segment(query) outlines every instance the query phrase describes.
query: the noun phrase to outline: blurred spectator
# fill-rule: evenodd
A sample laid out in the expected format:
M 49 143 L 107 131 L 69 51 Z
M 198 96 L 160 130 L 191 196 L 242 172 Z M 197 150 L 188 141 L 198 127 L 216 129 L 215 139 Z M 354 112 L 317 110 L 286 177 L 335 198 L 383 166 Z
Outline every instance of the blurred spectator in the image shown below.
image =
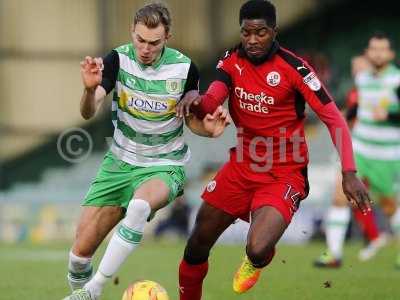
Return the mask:
M 180 237 L 184 238 L 187 236 L 189 223 L 190 209 L 189 205 L 186 203 L 183 197 L 178 197 L 175 201 L 172 206 L 168 217 L 164 220 L 160 221 L 155 230 L 154 234 L 157 239 L 162 237 L 165 233 L 169 232 L 173 232 L 177 233 Z

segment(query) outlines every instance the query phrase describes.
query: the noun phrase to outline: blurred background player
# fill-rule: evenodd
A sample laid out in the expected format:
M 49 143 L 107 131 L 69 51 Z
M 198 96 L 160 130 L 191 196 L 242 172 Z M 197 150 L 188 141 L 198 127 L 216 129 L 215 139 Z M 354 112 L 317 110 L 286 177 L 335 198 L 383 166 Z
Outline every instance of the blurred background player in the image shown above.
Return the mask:
M 398 236 L 400 227 L 400 212 L 396 207 L 396 199 L 398 192 L 400 169 L 400 107 L 399 103 L 400 97 L 400 69 L 393 64 L 395 53 L 390 39 L 385 33 L 376 33 L 370 37 L 366 51 L 366 55 L 372 67 L 371 69 L 357 74 L 355 82 L 358 94 L 357 117 L 353 132 L 353 144 L 355 151 L 356 164 L 359 170 L 359 175 L 366 183 L 373 198 L 381 207 L 385 215 L 391 219 L 392 228 Z M 366 259 L 373 254 L 380 243 L 379 239 L 376 246 L 373 242 L 360 254 L 360 259 Z M 400 267 L 400 256 L 395 264 Z
M 279 45 L 276 39 L 277 32 L 275 7 L 270 1 L 250 0 L 243 4 L 240 10 L 239 18 L 241 43 L 232 50 L 228 51 L 217 67 L 217 79 L 211 83 L 205 95 L 191 99 L 187 98 L 178 105 L 178 112 L 182 115 L 191 108 L 199 118 L 212 112 L 228 98 L 230 113 L 237 128 L 238 144 L 230 152 L 230 159 L 207 186 L 202 195 L 204 201 L 197 215 L 196 223 L 187 243 L 179 270 L 180 300 L 200 300 L 202 293 L 202 283 L 208 271 L 208 259 L 210 250 L 220 235 L 238 218 L 251 220 L 247 238 L 246 255 L 233 280 L 233 290 L 237 293 L 243 293 L 250 289 L 257 281 L 263 268 L 271 262 L 275 253 L 275 246 L 290 223 L 302 200 L 308 196 L 308 181 L 307 176 L 308 152 L 304 135 L 305 103 L 307 102 L 329 129 L 333 142 L 339 150 L 342 166 L 344 191 L 349 200 L 357 204 L 364 213 L 370 209 L 368 195 L 363 185 L 355 174 L 355 167 L 349 129 L 334 102 L 310 66 L 303 60 Z M 339 131 L 342 139 L 337 139 Z
M 385 215 L 391 219 L 392 228 L 398 235 L 400 216 L 396 208 L 396 197 L 398 193 L 396 187 L 399 183 L 400 161 L 399 95 L 400 81 L 400 70 L 391 63 L 395 56 L 390 40 L 385 34 L 377 33 L 370 37 L 364 56 L 353 59 L 352 64 L 353 75 L 355 79 L 355 88 L 350 91 L 347 103 L 348 108 L 347 119 L 354 126 L 353 135 L 353 141 L 358 173 L 368 187 L 373 198 L 381 207 Z M 328 249 L 314 264 L 320 267 L 340 267 L 342 258 L 343 245 L 350 218 L 350 209 L 344 204 L 340 186 L 336 186 L 334 201 L 334 206 L 329 209 L 326 222 L 326 237 Z M 369 243 L 359 254 L 359 259 L 364 261 L 372 258 L 387 241 L 387 237 L 384 233 L 379 235 L 377 226 L 372 212 L 362 215 L 353 210 L 356 219 Z M 400 257 L 396 261 L 396 265 L 400 267 Z
M 333 205 L 328 210 L 325 221 L 325 233 L 327 245 L 327 250 L 314 262 L 315 266 L 320 267 L 336 268 L 341 266 L 342 262 L 343 248 L 344 241 L 350 220 L 351 216 L 351 211 L 349 207 L 341 185 L 341 176 L 339 173 L 336 182 L 333 198 Z M 365 260 L 370 258 L 386 243 L 386 239 L 385 235 L 379 236 L 378 229 L 375 219 L 374 213 L 372 211 L 365 214 L 360 213 L 357 209 L 353 208 L 353 212 L 356 220 L 360 226 L 365 237 L 369 241 L 369 245 L 359 253 L 360 259 Z M 353 128 L 356 117 L 358 102 L 358 95 L 356 87 L 354 85 L 346 95 L 346 117 L 349 127 Z M 351 65 L 352 78 L 354 80 L 357 74 L 371 69 L 371 65 L 368 59 L 365 55 L 360 55 L 352 58 Z
M 189 58 L 176 50 L 166 47 L 170 32 L 171 19 L 168 9 L 162 4 L 149 4 L 137 11 L 131 29 L 132 42 L 114 49 L 104 59 L 87 57 L 81 64 L 82 80 L 85 88 L 81 101 L 81 114 L 86 119 L 92 118 L 108 93 L 115 89 L 112 110 L 115 129 L 111 149 L 106 155 L 101 167 L 86 196 L 74 243 L 70 252 L 68 270 L 68 280 L 74 293 L 64 299 L 73 300 L 94 300 L 99 298 L 105 284 L 116 272 L 129 255 L 140 243 L 146 223 L 157 210 L 163 208 L 182 194 L 185 180 L 184 164 L 189 160 L 190 152 L 183 139 L 183 120 L 175 115 L 175 106 L 185 94 L 197 92 L 199 77 L 196 66 Z M 223 131 L 227 115 L 221 116 L 224 110 L 220 108 L 214 116 L 208 115 L 202 122 L 191 116 L 186 117 L 186 123 L 194 133 L 204 136 L 216 136 Z M 96 273 L 92 279 L 92 257 L 100 243 L 111 230 L 122 218 L 121 224 L 112 236 Z

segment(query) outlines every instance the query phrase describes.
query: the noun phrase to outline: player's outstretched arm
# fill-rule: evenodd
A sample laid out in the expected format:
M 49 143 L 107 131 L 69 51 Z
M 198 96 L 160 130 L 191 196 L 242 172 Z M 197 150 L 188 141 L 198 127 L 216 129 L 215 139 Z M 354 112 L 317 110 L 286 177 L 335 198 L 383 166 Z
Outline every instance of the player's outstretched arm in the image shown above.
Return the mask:
M 102 80 L 103 63 L 102 58 L 94 58 L 87 56 L 80 64 L 80 69 L 82 80 L 84 87 L 84 91 L 82 97 L 81 96 L 80 110 L 82 117 L 87 120 L 93 117 L 102 103 L 106 94 L 106 92 L 103 87 L 99 86 Z
M 332 101 L 327 104 L 318 108 L 314 106 L 314 110 L 327 127 L 330 133 L 332 141 L 336 148 L 340 157 L 342 164 L 342 171 L 343 177 L 342 184 L 344 193 L 353 206 L 358 207 L 364 214 L 371 209 L 368 193 L 364 185 L 356 175 L 356 168 L 355 164 L 350 131 L 343 117 L 333 101 Z
M 191 114 L 185 118 L 186 124 L 193 133 L 200 136 L 209 137 L 215 138 L 221 135 L 224 131 L 225 127 L 229 125 L 231 121 L 229 114 L 227 109 L 226 109 L 221 106 L 219 106 L 212 115 L 210 114 L 206 115 L 203 120 L 198 119 L 195 115 Z
M 341 160 L 343 179 L 342 184 L 344 193 L 350 202 L 364 213 L 371 209 L 370 204 L 370 199 L 364 185 L 356 175 L 356 168 L 354 159 L 352 143 L 350 131 L 340 111 L 326 89 L 316 76 L 313 69 L 303 61 L 299 60 L 294 76 L 296 88 L 302 94 L 304 98 L 328 129 L 333 143 L 337 150 Z M 306 73 L 302 74 L 299 70 L 300 69 Z M 309 80 L 304 80 L 308 78 L 313 78 Z

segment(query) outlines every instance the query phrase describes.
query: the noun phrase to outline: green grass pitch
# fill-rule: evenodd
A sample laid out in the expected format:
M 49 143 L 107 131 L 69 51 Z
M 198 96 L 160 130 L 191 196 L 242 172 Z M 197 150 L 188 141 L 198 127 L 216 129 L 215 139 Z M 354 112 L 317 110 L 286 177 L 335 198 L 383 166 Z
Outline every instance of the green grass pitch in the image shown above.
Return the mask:
M 232 276 L 239 264 L 243 253 L 243 246 L 216 246 L 210 259 L 210 269 L 205 282 L 203 300 L 229 300 L 233 299 L 244 300 L 256 299 L 309 300 L 390 300 L 400 299 L 400 271 L 394 269 L 393 265 L 397 250 L 393 245 L 382 250 L 374 260 L 362 263 L 355 258 L 361 244 L 351 244 L 345 248 L 346 257 L 343 268 L 336 270 L 320 270 L 312 267 L 312 260 L 322 252 L 325 247 L 320 242 L 302 246 L 279 245 L 276 257 L 270 267 L 264 271 L 258 284 L 248 293 L 238 296 L 233 293 L 231 286 Z M 11 245 L 0 244 L 0 300 L 28 300 L 58 300 L 67 295 L 66 270 L 69 244 L 31 245 L 27 244 Z M 118 273 L 119 284 L 110 283 L 106 287 L 102 300 L 120 300 L 124 289 L 130 282 L 140 279 L 147 279 L 159 282 L 168 290 L 171 300 L 177 299 L 177 271 L 184 243 L 157 243 L 146 241 L 130 258 Z M 96 266 L 100 255 L 96 255 Z M 99 254 L 105 250 L 103 246 Z

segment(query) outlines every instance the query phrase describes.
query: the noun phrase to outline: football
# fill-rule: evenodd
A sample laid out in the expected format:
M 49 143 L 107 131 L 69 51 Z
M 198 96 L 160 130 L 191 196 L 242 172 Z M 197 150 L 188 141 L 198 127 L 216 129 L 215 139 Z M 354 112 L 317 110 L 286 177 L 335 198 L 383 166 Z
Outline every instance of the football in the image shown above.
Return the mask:
M 143 280 L 132 283 L 128 286 L 123 295 L 122 300 L 169 300 L 168 294 L 164 288 L 159 284 L 153 281 L 147 280 Z

